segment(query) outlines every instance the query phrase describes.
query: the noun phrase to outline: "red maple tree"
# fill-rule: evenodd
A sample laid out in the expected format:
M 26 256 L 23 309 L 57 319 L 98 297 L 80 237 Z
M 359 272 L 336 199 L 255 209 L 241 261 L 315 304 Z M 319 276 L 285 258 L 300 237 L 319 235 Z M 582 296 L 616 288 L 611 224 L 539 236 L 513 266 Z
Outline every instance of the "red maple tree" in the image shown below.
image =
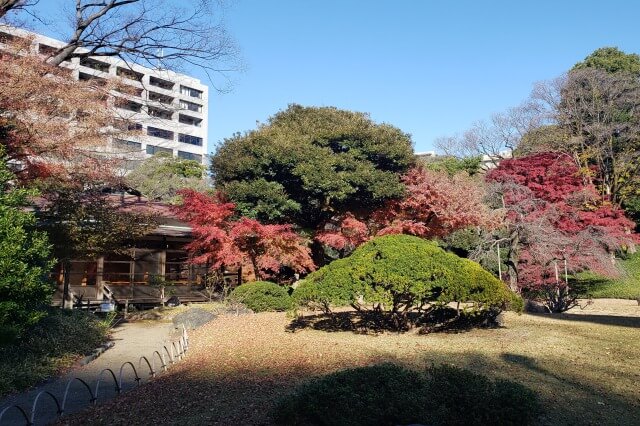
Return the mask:
M 222 267 L 236 267 L 251 264 L 258 279 L 274 277 L 285 267 L 297 273 L 305 273 L 315 269 L 310 250 L 305 240 L 296 233 L 290 224 L 275 225 L 271 224 L 264 225 L 253 219 L 235 216 L 235 205 L 224 201 L 220 194 L 209 195 L 188 189 L 180 191 L 184 203 L 175 208 L 177 216 L 191 225 L 194 239 L 186 247 L 194 263 L 206 264 L 215 269 Z
M 494 213 L 483 203 L 484 189 L 475 181 L 463 174 L 450 176 L 445 173 L 431 171 L 417 166 L 401 178 L 407 190 L 404 198 L 387 202 L 382 208 L 368 214 L 363 214 L 358 220 L 352 212 L 337 218 L 316 234 L 316 240 L 337 250 L 349 252 L 373 236 L 389 234 L 408 234 L 426 238 L 444 237 L 455 231 L 475 226 L 491 227 L 499 223 L 499 216 Z
M 567 291 L 566 273 L 589 269 L 608 276 L 615 275 L 617 271 L 612 261 L 615 250 L 634 245 L 638 235 L 631 233 L 636 225 L 624 216 L 623 212 L 598 196 L 595 186 L 582 176 L 578 167 L 569 155 L 554 153 L 542 153 L 525 157 L 502 161 L 498 167 L 487 174 L 487 180 L 497 184 L 501 195 L 509 233 L 508 263 L 511 284 L 514 289 L 550 289 L 557 293 Z

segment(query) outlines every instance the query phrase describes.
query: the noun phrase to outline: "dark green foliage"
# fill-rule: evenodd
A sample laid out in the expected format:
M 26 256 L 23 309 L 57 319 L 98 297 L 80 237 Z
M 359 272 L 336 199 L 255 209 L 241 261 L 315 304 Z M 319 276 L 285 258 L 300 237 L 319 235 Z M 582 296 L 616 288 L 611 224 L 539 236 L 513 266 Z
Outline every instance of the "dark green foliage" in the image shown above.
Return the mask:
M 636 54 L 628 54 L 620 50 L 616 47 L 605 47 L 597 49 L 593 52 L 582 61 L 576 64 L 573 69 L 595 68 L 604 70 L 610 73 L 623 72 L 634 74 L 640 74 L 640 56 Z
M 410 137 L 392 125 L 375 123 L 365 114 L 328 107 L 306 107 L 291 104 L 288 109 L 278 113 L 258 129 L 226 139 L 212 158 L 211 168 L 216 187 L 226 192 L 245 215 L 267 221 L 295 223 L 303 227 L 314 228 L 335 214 L 362 209 L 371 209 L 381 206 L 386 199 L 401 197 L 404 189 L 399 177 L 415 162 Z
M 429 170 L 441 172 L 445 172 L 451 176 L 465 171 L 469 176 L 473 176 L 477 174 L 481 171 L 482 157 L 478 156 L 472 157 L 459 158 L 452 156 L 440 156 L 423 160 L 425 167 Z
M 250 282 L 252 283 L 243 284 L 234 289 L 229 296 L 232 301 L 241 303 L 255 312 L 276 311 L 285 311 L 291 308 L 291 298 L 287 288 L 271 282 L 263 281 Z
M 0 347 L 0 396 L 9 392 L 22 390 L 34 385 L 56 374 L 63 368 L 67 367 L 80 356 L 84 355 L 96 348 L 106 340 L 109 327 L 109 322 L 98 318 L 93 315 L 80 311 L 57 310 L 51 309 L 41 321 L 27 329 L 23 336 L 12 343 Z
M 625 211 L 626 216 L 632 220 L 636 223 L 636 231 L 640 230 L 640 196 L 635 195 L 630 197 L 625 200 L 622 206 Z
M 416 423 L 434 425 L 485 425 L 490 424 L 513 425 L 525 425 L 531 423 L 539 411 L 538 397 L 534 392 L 518 384 L 502 380 L 493 381 L 472 372 L 449 366 L 433 367 L 423 374 L 392 364 L 344 370 L 311 381 L 300 386 L 291 394 L 283 398 L 276 404 L 273 415 L 275 422 L 282 425 L 388 425 Z
M 331 306 L 351 305 L 358 311 L 376 315 L 382 322 L 382 326 L 397 329 L 408 329 L 422 314 L 454 302 L 467 304 L 463 309 L 467 311 L 492 313 L 492 315 L 509 305 L 517 310 L 522 310 L 522 300 L 514 294 L 500 281 L 476 263 L 446 252 L 435 243 L 408 235 L 391 235 L 376 238 L 355 250 L 351 256 L 334 261 L 308 276 L 293 293 L 294 302 L 299 306 L 319 307 L 328 312 Z
M 25 211 L 28 197 L 35 193 L 25 190 L 11 187 L 11 183 L 14 177 L 6 167 L 4 158 L 0 158 L 0 344 L 17 336 L 24 328 L 37 322 L 42 316 L 45 308 L 49 303 L 54 287 L 48 276 L 53 265 L 50 257 L 51 249 L 45 234 L 35 229 L 35 215 Z
M 203 177 L 206 168 L 197 161 L 178 158 L 166 153 L 159 153 L 145 160 L 124 178 L 127 185 L 139 191 L 146 197 L 152 200 L 175 204 L 181 201 L 178 191 L 185 188 L 189 188 L 204 192 L 211 188 Z

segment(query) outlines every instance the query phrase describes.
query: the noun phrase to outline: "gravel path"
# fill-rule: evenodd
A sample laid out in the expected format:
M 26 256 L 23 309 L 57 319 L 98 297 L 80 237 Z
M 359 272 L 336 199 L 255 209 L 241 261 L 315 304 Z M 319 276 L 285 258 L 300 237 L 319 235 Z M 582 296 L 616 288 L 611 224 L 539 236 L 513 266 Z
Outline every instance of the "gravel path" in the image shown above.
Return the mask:
M 64 375 L 30 391 L 10 396 L 0 402 L 0 411 L 9 405 L 21 405 L 29 415 L 35 398 L 40 391 L 47 390 L 56 396 L 61 403 L 65 388 L 70 380 L 76 377 L 81 379 L 88 383 L 94 392 L 98 376 L 106 368 L 112 369 L 117 377 L 124 362 L 132 362 L 138 369 L 138 361 L 143 354 L 151 360 L 154 351 L 159 350 L 166 344 L 178 339 L 180 334 L 171 323 L 159 322 L 151 323 L 124 323 L 114 329 L 112 335 L 114 346 L 104 352 L 100 357 L 84 366 L 74 368 Z M 70 388 L 65 408 L 65 414 L 74 413 L 88 406 L 90 397 L 88 391 L 80 381 L 74 381 Z M 38 401 L 34 425 L 41 425 L 48 424 L 55 421 L 57 409 L 54 400 L 44 393 Z M 113 379 L 109 373 L 105 371 L 98 393 L 98 403 L 114 397 L 116 393 Z M 24 418 L 14 409 L 10 409 L 0 421 L 0 426 L 25 424 Z M 123 392 L 135 386 L 135 377 L 129 365 L 123 371 Z M 138 372 L 143 381 L 147 379 L 149 371 L 147 367 Z

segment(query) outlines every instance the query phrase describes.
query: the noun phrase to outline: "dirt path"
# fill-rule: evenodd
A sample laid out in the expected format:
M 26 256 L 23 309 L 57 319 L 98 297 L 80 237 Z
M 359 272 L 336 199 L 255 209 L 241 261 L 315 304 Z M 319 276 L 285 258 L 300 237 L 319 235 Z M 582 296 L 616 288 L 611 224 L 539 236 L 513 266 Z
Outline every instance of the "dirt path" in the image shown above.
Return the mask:
M 126 362 L 132 362 L 138 369 L 138 361 L 143 354 L 151 360 L 154 351 L 159 350 L 165 345 L 178 339 L 179 334 L 171 323 L 160 322 L 150 323 L 125 323 L 113 329 L 112 337 L 114 346 L 103 353 L 100 357 L 86 365 L 74 368 L 63 376 L 30 391 L 10 396 L 0 402 L 0 412 L 8 405 L 21 405 L 29 415 L 35 398 L 40 391 L 47 390 L 53 394 L 62 402 L 64 392 L 69 380 L 77 377 L 89 384 L 94 392 L 98 377 L 105 368 L 111 368 L 118 378 L 121 366 Z M 70 388 L 65 406 L 65 414 L 73 413 L 89 406 L 90 394 L 81 382 L 75 380 Z M 43 425 L 55 421 L 57 409 L 54 400 L 44 393 L 38 401 L 34 425 Z M 105 371 L 98 393 L 98 403 L 116 396 L 116 392 L 113 377 Z M 25 424 L 24 419 L 17 410 L 13 409 L 6 413 L 0 422 L 0 426 Z M 122 384 L 123 392 L 135 386 L 135 376 L 131 368 L 128 366 L 123 369 L 122 378 Z M 149 376 L 148 367 L 139 372 L 139 376 L 146 380 Z

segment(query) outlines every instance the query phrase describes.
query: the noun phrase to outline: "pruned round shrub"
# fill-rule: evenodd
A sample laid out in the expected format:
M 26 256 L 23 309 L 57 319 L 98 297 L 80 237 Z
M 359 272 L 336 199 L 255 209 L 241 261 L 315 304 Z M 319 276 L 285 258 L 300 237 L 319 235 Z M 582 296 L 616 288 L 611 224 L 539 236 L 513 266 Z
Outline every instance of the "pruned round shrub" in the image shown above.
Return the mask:
M 442 425 L 484 425 L 488 424 L 523 425 L 531 423 L 539 411 L 538 397 L 534 392 L 519 384 L 502 380 L 493 380 L 469 371 L 449 366 L 432 367 L 424 374 L 392 364 L 383 364 L 374 366 L 343 370 L 302 384 L 292 393 L 281 398 L 275 406 L 272 416 L 277 425 L 345 425 L 349 426 L 368 425 L 419 424 Z
M 476 263 L 444 251 L 436 243 L 408 235 L 390 235 L 376 238 L 358 248 L 349 257 L 335 261 L 311 274 L 299 284 L 293 294 L 295 306 L 319 307 L 328 312 L 330 307 L 350 305 L 360 312 L 379 317 L 384 326 L 396 329 L 407 329 L 427 313 L 455 302 L 457 312 L 476 316 L 485 314 L 494 316 L 509 305 L 517 311 L 522 311 L 522 300 L 508 289 L 506 285 Z
M 271 282 L 263 281 L 258 281 L 240 285 L 232 291 L 229 297 L 231 301 L 241 303 L 255 312 L 276 311 L 285 311 L 291 308 L 292 304 L 291 298 L 288 292 L 287 288 Z

